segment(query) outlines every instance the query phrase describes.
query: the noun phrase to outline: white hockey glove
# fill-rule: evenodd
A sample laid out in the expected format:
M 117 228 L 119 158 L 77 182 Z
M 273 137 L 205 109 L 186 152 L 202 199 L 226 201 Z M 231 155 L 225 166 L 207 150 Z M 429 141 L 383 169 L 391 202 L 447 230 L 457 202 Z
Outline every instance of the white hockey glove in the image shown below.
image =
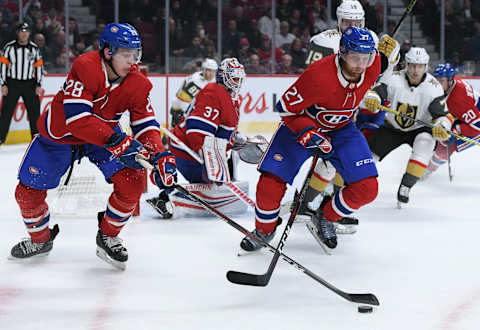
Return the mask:
M 377 92 L 373 91 L 374 90 L 369 90 L 365 95 L 364 100 L 363 98 L 361 108 L 364 108 L 368 110 L 373 113 L 377 113 L 381 110 L 379 108 L 381 104 L 381 99 Z
M 227 154 L 226 150 L 228 142 L 227 140 L 213 137 L 209 136 L 206 136 L 201 150 L 204 160 L 204 165 L 206 169 L 208 179 L 211 181 L 220 183 L 230 181 L 230 177 L 227 158 Z
M 399 60 L 400 56 L 399 57 L 400 46 L 398 42 L 396 40 L 389 36 L 385 34 L 381 38 L 378 45 L 378 51 L 385 55 L 387 57 L 390 64 L 393 65 L 397 64 Z

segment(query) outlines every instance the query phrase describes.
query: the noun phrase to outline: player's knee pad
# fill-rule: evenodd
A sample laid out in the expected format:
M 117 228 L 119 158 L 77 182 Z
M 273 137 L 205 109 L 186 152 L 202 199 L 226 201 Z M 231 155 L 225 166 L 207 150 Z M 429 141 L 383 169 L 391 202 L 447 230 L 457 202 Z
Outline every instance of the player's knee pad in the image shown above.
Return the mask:
M 412 150 L 412 154 L 410 159 L 414 160 L 426 165 L 430 160 L 436 143 L 431 134 L 424 132 L 417 135 L 414 140 Z
M 359 181 L 349 184 L 341 190 L 341 196 L 345 202 L 349 207 L 353 209 L 357 209 L 364 205 L 368 204 L 374 201 L 378 194 L 378 181 L 376 177 L 369 177 Z
M 129 168 L 124 168 L 113 175 L 110 179 L 114 185 L 114 194 L 119 203 L 124 204 L 124 208 L 129 208 L 137 203 L 145 187 L 146 183 L 146 178 L 144 172 L 146 170 L 137 170 Z
M 46 196 L 46 190 L 41 190 L 37 189 L 27 186 L 20 182 L 19 182 L 16 188 L 15 193 L 15 197 L 18 204 L 21 210 L 22 216 L 25 218 L 32 218 L 39 217 L 47 211 L 48 207 L 47 203 L 45 202 Z
M 269 210 L 273 210 L 279 208 L 282 199 L 285 193 L 286 189 L 286 183 L 282 179 L 275 175 L 270 173 L 265 172 L 261 174 L 261 175 L 259 180 L 257 184 L 256 199 L 256 203 L 258 208 L 265 211 Z

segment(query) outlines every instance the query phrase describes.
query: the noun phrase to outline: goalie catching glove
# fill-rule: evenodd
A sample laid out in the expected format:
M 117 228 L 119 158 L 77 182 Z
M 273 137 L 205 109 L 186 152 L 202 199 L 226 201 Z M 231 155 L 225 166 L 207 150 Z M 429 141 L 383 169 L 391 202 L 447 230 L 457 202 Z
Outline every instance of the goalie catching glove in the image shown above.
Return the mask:
M 151 181 L 155 184 L 162 190 L 164 190 L 168 193 L 170 192 L 177 181 L 177 176 L 176 163 L 175 158 L 173 154 L 169 152 L 162 152 L 155 155 L 150 159 L 150 163 L 154 166 L 154 170 L 150 173 L 150 177 Z
M 380 40 L 378 46 L 378 51 L 387 57 L 390 64 L 393 65 L 397 64 L 399 60 L 400 56 L 399 52 L 400 50 L 400 46 L 398 42 L 393 38 L 387 35 L 383 35 Z
M 232 149 L 237 152 L 241 160 L 247 163 L 252 164 L 258 164 L 262 157 L 268 146 L 268 142 L 265 137 L 261 135 L 257 135 L 252 138 L 248 138 L 238 132 L 235 135 L 233 144 Z
M 309 126 L 301 131 L 298 135 L 297 142 L 307 149 L 313 156 L 319 149 L 321 152 L 320 157 L 324 159 L 328 159 L 331 155 L 333 149 L 331 144 L 328 139 L 319 132 L 315 130 L 313 126 Z
M 129 168 L 138 169 L 143 169 L 143 166 L 136 161 L 136 157 L 139 153 L 143 155 L 143 157 L 148 157 L 148 152 L 143 148 L 142 144 L 125 133 L 121 132 L 114 132 L 110 137 L 104 147 L 112 153 L 112 159 L 116 158 L 125 166 Z

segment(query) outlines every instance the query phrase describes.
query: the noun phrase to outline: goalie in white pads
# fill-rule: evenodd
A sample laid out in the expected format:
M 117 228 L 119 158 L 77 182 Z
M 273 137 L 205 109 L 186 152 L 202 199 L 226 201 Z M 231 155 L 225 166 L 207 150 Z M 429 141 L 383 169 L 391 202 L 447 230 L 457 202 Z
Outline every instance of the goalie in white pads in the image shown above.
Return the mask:
M 380 105 L 380 98 L 387 98 L 391 103 L 394 110 L 398 111 L 401 115 L 388 112 L 384 123 L 368 141 L 371 150 L 375 157 L 380 161 L 392 151 L 404 143 L 412 146 L 412 151 L 397 193 L 398 207 L 409 202 L 409 192 L 423 174 L 432 156 L 436 141 L 444 141 L 448 139 L 452 121 L 445 104 L 444 91 L 436 78 L 427 72 L 429 56 L 424 48 L 412 47 L 405 57 L 407 65 L 406 69 L 396 73 L 386 80 L 381 79 L 384 95 L 372 91 L 367 99 L 368 105 L 372 110 Z M 418 120 L 435 125 L 433 129 L 427 127 Z
M 230 174 L 227 158 L 227 154 L 233 147 L 245 144 L 245 140 L 237 131 L 239 120 L 239 111 L 238 94 L 242 85 L 245 75 L 244 67 L 234 57 L 223 60 L 217 71 L 215 83 L 210 83 L 201 90 L 189 106 L 185 114 L 178 125 L 172 131 L 176 138 L 169 141 L 170 149 L 176 156 L 178 169 L 190 184 L 198 184 L 186 186 L 193 188 L 215 206 L 228 206 L 230 210 L 238 207 L 244 209 L 243 203 L 232 193 L 226 188 L 222 190 L 215 186 L 230 180 Z M 162 193 L 157 197 L 147 201 L 160 213 L 163 218 L 170 218 L 173 214 L 173 207 L 167 195 Z M 187 198 L 177 193 L 172 199 L 174 205 L 188 208 L 198 208 L 198 206 Z M 210 196 L 205 192 L 211 192 Z

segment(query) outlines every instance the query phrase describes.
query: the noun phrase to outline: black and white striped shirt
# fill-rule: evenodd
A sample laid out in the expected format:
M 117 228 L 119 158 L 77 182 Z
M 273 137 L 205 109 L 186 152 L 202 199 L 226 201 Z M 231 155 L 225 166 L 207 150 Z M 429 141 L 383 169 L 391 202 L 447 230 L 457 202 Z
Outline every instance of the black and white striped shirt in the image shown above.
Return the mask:
M 35 79 L 38 85 L 40 85 L 42 81 L 44 71 L 43 68 L 43 61 L 40 50 L 36 44 L 30 41 L 27 45 L 20 45 L 15 39 L 4 46 L 3 53 L 0 57 L 0 85 L 6 84 L 7 77 L 8 78 L 19 80 L 30 80 Z

